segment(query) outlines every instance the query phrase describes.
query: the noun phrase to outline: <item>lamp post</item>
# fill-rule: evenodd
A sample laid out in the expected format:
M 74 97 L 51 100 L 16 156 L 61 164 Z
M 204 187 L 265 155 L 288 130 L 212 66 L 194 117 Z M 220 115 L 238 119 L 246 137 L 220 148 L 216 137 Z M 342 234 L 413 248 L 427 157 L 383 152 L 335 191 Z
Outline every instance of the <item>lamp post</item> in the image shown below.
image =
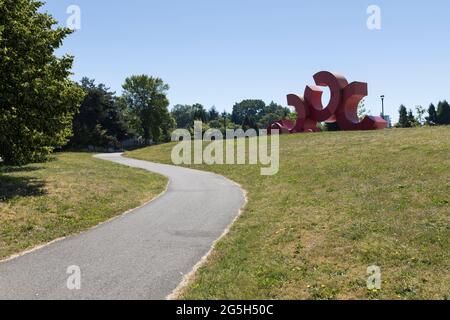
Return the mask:
M 382 105 L 382 116 L 383 120 L 385 118 L 384 105 L 384 100 L 385 96 L 383 95 L 381 95 Z
M 226 135 L 227 127 L 226 110 L 225 109 L 222 115 L 223 117 L 224 133 L 224 135 Z

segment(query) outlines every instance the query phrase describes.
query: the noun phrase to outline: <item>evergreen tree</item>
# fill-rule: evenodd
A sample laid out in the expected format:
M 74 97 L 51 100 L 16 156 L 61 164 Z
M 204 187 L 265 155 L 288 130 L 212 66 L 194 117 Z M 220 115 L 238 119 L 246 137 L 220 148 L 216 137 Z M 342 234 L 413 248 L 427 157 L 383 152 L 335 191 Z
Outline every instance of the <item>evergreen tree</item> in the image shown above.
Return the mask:
M 219 116 L 219 112 L 216 110 L 215 106 L 212 106 L 210 110 L 209 111 L 208 115 L 209 121 L 211 121 L 218 120 L 220 115 Z
M 397 126 L 401 128 L 407 128 L 411 126 L 408 120 L 408 112 L 405 106 L 403 105 L 401 105 L 399 111 L 399 121 Z
M 192 127 L 194 120 L 194 114 L 192 106 L 188 105 L 177 105 L 172 108 L 171 114 L 175 120 L 178 128 L 182 128 L 187 129 L 191 127 Z
M 71 140 L 70 145 L 77 147 L 85 147 L 90 145 L 95 146 L 114 146 L 125 139 L 129 136 L 129 126 L 121 109 L 114 96 L 114 92 L 110 92 L 108 88 L 103 84 L 95 85 L 95 81 L 84 77 L 81 82 L 81 86 L 85 92 L 86 96 L 81 104 L 80 111 L 75 117 L 73 123 L 73 130 L 74 134 Z
M 439 102 L 437 112 L 437 123 L 440 125 L 450 125 L 450 107 L 449 103 L 445 100 L 441 102 Z
M 208 114 L 203 105 L 197 103 L 192 106 L 193 112 L 193 120 L 196 121 L 201 121 L 206 124 L 208 121 Z
M 417 126 L 416 118 L 415 117 L 411 108 L 408 112 L 407 120 L 408 122 L 408 126 L 407 126 L 408 128 Z
M 436 125 L 437 123 L 437 114 L 436 107 L 433 105 L 435 104 L 430 104 L 428 111 L 429 116 L 427 117 L 426 118 L 426 123 L 429 125 Z

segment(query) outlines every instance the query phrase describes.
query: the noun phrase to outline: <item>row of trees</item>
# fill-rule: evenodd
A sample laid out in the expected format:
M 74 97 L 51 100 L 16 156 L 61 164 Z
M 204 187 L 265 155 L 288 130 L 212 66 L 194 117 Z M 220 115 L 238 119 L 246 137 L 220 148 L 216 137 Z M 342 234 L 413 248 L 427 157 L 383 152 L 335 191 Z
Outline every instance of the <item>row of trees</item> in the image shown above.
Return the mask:
M 189 129 L 193 127 L 194 121 L 199 120 L 206 124 L 206 127 L 224 130 L 240 128 L 247 129 L 265 129 L 271 122 L 293 116 L 289 108 L 277 104 L 273 102 L 267 105 L 263 100 L 252 100 L 248 99 L 234 104 L 232 114 L 225 111 L 221 113 L 218 112 L 215 106 L 211 107 L 208 111 L 202 104 L 186 105 L 175 105 L 171 113 L 175 120 L 178 128 L 184 128 Z
M 45 160 L 50 153 L 65 146 L 70 139 L 70 146 L 111 145 L 133 136 L 140 136 L 147 142 L 154 141 L 158 142 L 166 139 L 176 124 L 168 110 L 167 92 L 169 88 L 161 79 L 143 75 L 127 78 L 123 86 L 124 92 L 119 98 L 102 84 L 96 85 L 93 80 L 84 79 L 78 84 L 70 80 L 73 57 L 68 55 L 59 58 L 53 53 L 62 45 L 63 41 L 73 31 L 67 28 L 56 27 L 57 21 L 50 15 L 41 10 L 43 3 L 35 0 L 0 0 L 0 158 L 5 164 L 18 165 Z
M 151 142 L 160 142 L 168 140 L 175 126 L 175 122 L 168 110 L 169 101 L 167 97 L 168 85 L 164 83 L 162 79 L 143 75 L 127 77 L 123 86 L 123 94 L 118 97 L 103 84 L 96 85 L 94 80 L 85 78 L 79 83 L 85 94 L 78 113 L 73 119 L 73 135 L 68 146 L 76 148 L 90 146 L 118 147 L 124 140 L 135 137 L 142 137 L 147 144 Z
M 88 146 L 117 147 L 125 140 L 133 138 L 142 137 L 147 144 L 163 142 L 170 140 L 170 133 L 176 128 L 183 128 L 193 130 L 194 122 L 198 120 L 204 122 L 204 129 L 214 128 L 224 131 L 228 129 L 257 129 L 266 128 L 270 122 L 288 117 L 295 117 L 289 109 L 272 102 L 267 105 L 263 100 L 245 100 L 234 105 L 232 114 L 225 112 L 219 113 L 215 106 L 207 110 L 202 104 L 186 105 L 175 105 L 172 110 L 168 111 L 169 102 L 167 96 L 168 85 L 158 78 L 143 75 L 127 78 L 123 87 L 123 94 L 118 97 L 103 84 L 96 85 L 94 80 L 85 78 L 79 83 L 85 94 L 80 107 L 79 113 L 75 115 L 73 123 L 73 135 L 68 146 L 75 148 L 84 148 Z
M 49 14 L 41 12 L 42 2 L 33 0 L 0 0 L 0 156 L 5 163 L 18 165 L 43 160 L 54 150 L 64 147 L 68 142 L 71 147 L 102 146 L 117 146 L 126 139 L 140 137 L 146 143 L 167 141 L 174 127 L 191 129 L 195 120 L 203 120 L 206 129 L 210 127 L 224 130 L 230 128 L 257 129 L 266 128 L 268 124 L 276 120 L 287 118 L 295 119 L 295 115 L 290 109 L 272 102 L 267 105 L 263 100 L 244 100 L 234 105 L 232 113 L 219 113 L 215 107 L 206 110 L 201 104 L 189 105 L 177 105 L 169 112 L 167 93 L 170 87 L 161 79 L 145 75 L 131 76 L 124 81 L 122 95 L 117 96 L 104 85 L 86 78 L 78 84 L 70 80 L 73 57 L 69 56 L 56 57 L 54 53 L 61 45 L 63 41 L 72 31 L 66 28 L 55 27 L 57 22 Z M 446 100 L 439 103 L 436 110 L 434 105 L 430 106 L 427 118 L 423 108 L 417 108 L 417 117 L 403 105 L 400 109 L 399 127 L 409 127 L 426 124 L 433 125 L 443 125 L 450 124 L 450 107 Z M 363 104 L 360 111 L 364 110 Z
M 63 41 L 72 31 L 66 28 L 56 27 L 57 21 L 41 9 L 43 3 L 32 0 L 0 0 L 0 156 L 4 163 L 19 165 L 44 160 L 50 153 L 67 145 L 73 148 L 84 148 L 88 146 L 100 146 L 111 147 L 118 146 L 127 139 L 139 137 L 146 143 L 167 141 L 174 127 L 192 128 L 194 120 L 202 120 L 206 127 L 221 128 L 265 128 L 270 121 L 285 117 L 291 112 L 287 108 L 271 103 L 267 106 L 262 100 L 245 100 L 234 105 L 232 114 L 224 112 L 220 114 L 214 107 L 207 111 L 200 103 L 192 106 L 176 106 L 170 113 L 167 95 L 169 87 L 163 80 L 145 75 L 132 76 L 126 79 L 123 85 L 123 92 L 119 97 L 103 84 L 96 84 L 94 80 L 84 79 L 78 84 L 70 80 L 73 57 L 69 56 L 58 57 L 53 53 L 62 45 Z
M 438 103 L 437 107 L 431 103 L 427 111 L 421 106 L 416 106 L 416 113 L 415 115 L 412 109 L 408 109 L 403 105 L 401 105 L 399 111 L 399 121 L 396 127 L 403 128 L 408 128 L 426 125 L 432 126 L 441 125 L 450 125 L 450 104 L 445 100 Z M 428 116 L 425 116 L 426 112 L 428 112 Z

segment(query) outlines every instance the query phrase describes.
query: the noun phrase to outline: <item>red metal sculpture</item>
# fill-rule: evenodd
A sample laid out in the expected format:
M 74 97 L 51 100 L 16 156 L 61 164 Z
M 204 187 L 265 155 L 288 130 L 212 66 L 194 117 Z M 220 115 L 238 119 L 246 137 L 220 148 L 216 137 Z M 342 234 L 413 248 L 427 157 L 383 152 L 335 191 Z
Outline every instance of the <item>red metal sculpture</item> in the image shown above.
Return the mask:
M 275 129 L 279 130 L 282 134 L 290 133 L 313 132 L 319 131 L 317 124 L 318 122 L 337 123 L 340 129 L 345 131 L 358 130 L 375 130 L 387 128 L 388 122 L 381 117 L 367 116 L 360 122 L 357 113 L 358 106 L 361 100 L 368 95 L 368 87 L 367 83 L 359 82 L 353 82 L 349 84 L 345 77 L 329 72 L 323 71 L 314 75 L 316 86 L 307 86 L 304 94 L 304 98 L 294 94 L 287 95 L 288 105 L 294 107 L 297 113 L 297 121 L 285 120 L 281 120 L 270 124 L 268 128 L 269 133 Z M 326 86 L 330 88 L 331 95 L 330 101 L 325 108 L 322 104 L 322 99 L 323 91 L 319 86 Z

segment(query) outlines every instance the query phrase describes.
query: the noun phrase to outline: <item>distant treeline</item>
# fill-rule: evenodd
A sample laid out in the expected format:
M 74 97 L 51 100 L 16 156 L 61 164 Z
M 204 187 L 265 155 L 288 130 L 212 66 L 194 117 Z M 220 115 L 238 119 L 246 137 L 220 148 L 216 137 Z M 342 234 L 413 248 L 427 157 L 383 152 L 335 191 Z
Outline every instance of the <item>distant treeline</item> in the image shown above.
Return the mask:
M 85 95 L 78 112 L 73 119 L 73 135 L 68 145 L 71 148 L 93 148 L 100 147 L 116 149 L 137 144 L 148 144 L 165 142 L 170 140 L 171 132 L 177 128 L 193 129 L 194 121 L 202 121 L 204 125 L 204 130 L 211 128 L 222 130 L 231 129 L 265 129 L 273 121 L 286 118 L 295 118 L 295 114 L 288 108 L 272 102 L 268 104 L 261 100 L 247 100 L 234 104 L 232 113 L 218 111 L 214 105 L 207 110 L 202 104 L 186 105 L 175 105 L 170 112 L 167 94 L 169 86 L 161 79 L 143 75 L 129 77 L 124 82 L 122 95 L 118 96 L 103 84 L 95 84 L 95 80 L 83 78 L 79 85 L 84 90 Z
M 85 95 L 78 112 L 73 119 L 73 134 L 68 146 L 72 148 L 95 148 L 100 147 L 118 149 L 140 145 L 145 145 L 170 141 L 171 132 L 178 127 L 193 130 L 194 121 L 202 121 L 205 131 L 211 128 L 218 129 L 225 133 L 225 129 L 265 129 L 270 123 L 282 119 L 296 119 L 296 114 L 287 107 L 272 102 L 268 104 L 261 100 L 249 99 L 234 104 L 231 113 L 225 111 L 219 112 L 214 105 L 207 110 L 202 104 L 184 105 L 176 105 L 170 110 L 167 95 L 169 86 L 161 79 L 145 75 L 127 77 L 123 86 L 123 93 L 119 96 L 112 92 L 103 84 L 96 85 L 94 80 L 84 78 L 79 85 Z M 450 105 L 444 100 L 437 105 L 431 104 L 426 117 L 426 110 L 420 106 L 416 107 L 416 113 L 402 105 L 399 110 L 400 117 L 396 127 L 404 128 L 428 125 L 450 125 Z M 334 124 L 321 124 L 322 129 L 332 131 L 340 129 Z M 363 103 L 360 108 L 361 118 L 366 112 Z
M 431 103 L 427 111 L 421 106 L 416 106 L 416 113 L 415 115 L 412 109 L 408 109 L 402 104 L 399 109 L 399 121 L 395 127 L 402 128 L 406 128 L 417 127 L 426 125 L 430 126 L 445 125 L 450 125 L 450 104 L 445 100 L 438 103 L 437 107 Z M 428 112 L 428 116 L 424 115 Z

